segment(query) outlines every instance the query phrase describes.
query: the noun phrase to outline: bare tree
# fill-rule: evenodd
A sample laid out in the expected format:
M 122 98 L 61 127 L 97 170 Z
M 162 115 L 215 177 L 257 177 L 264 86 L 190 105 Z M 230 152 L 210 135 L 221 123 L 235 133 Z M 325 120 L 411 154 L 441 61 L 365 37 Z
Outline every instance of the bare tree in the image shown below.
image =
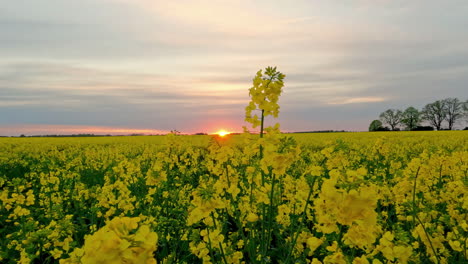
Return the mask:
M 463 110 L 464 102 L 462 102 L 457 98 L 448 98 L 443 100 L 445 102 L 447 115 L 446 118 L 448 122 L 449 127 L 448 125 L 449 130 L 453 130 L 453 126 L 456 122 L 456 121 L 463 117 Z
M 463 108 L 462 106 L 464 113 L 465 116 L 468 120 L 468 100 L 467 100 L 463 103 Z
M 396 130 L 397 127 L 401 122 L 403 115 L 402 111 L 401 110 L 389 109 L 380 114 L 380 118 L 382 122 L 383 123 L 388 124 L 391 128 L 392 130 Z
M 407 126 L 405 127 L 409 130 L 413 130 L 419 125 L 420 121 L 420 113 L 416 108 L 412 107 L 408 107 L 403 113 L 403 116 L 401 122 Z
M 438 130 L 441 130 L 442 122 L 446 119 L 447 113 L 447 109 L 445 100 L 438 100 L 434 102 L 426 105 L 422 110 L 421 115 L 422 113 L 422 119 L 427 121 Z

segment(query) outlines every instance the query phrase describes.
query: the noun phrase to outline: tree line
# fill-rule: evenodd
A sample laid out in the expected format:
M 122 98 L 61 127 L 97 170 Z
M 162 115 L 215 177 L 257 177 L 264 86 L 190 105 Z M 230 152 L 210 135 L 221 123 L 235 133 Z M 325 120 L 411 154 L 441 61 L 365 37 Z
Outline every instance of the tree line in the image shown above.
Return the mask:
M 381 113 L 378 119 L 372 121 L 369 127 L 369 131 L 397 131 L 402 129 L 411 131 L 418 130 L 452 130 L 456 123 L 468 118 L 468 101 L 461 101 L 457 98 L 447 98 L 442 100 L 438 100 L 432 103 L 426 104 L 423 109 L 419 110 L 411 106 L 407 108 L 403 111 L 398 109 L 389 109 Z M 422 122 L 426 122 L 429 126 L 421 126 Z

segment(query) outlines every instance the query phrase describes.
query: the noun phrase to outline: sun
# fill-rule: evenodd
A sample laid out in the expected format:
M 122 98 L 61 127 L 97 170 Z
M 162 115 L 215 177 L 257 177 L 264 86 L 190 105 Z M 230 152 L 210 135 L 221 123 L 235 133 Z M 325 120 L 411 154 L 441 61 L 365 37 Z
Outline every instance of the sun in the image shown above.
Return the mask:
M 224 130 L 220 130 L 215 133 L 215 134 L 220 135 L 218 136 L 223 137 L 230 134 L 231 133 Z

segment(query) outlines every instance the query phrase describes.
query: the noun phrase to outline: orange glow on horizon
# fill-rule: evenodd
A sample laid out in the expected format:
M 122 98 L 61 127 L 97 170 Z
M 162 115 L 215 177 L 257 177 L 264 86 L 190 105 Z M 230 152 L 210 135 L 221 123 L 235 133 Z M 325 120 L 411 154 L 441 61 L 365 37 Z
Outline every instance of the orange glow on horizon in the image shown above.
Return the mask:
M 216 134 L 221 137 L 223 137 L 230 134 L 230 132 L 224 130 L 220 130 L 215 133 Z
M 73 125 L 14 125 L 12 126 L 0 126 L 0 135 L 17 135 L 21 134 L 30 135 L 59 135 L 82 134 L 88 134 L 103 135 L 107 134 L 116 135 L 143 134 L 147 135 L 156 134 L 166 134 L 170 132 L 164 130 L 135 128 L 119 127 L 97 126 Z

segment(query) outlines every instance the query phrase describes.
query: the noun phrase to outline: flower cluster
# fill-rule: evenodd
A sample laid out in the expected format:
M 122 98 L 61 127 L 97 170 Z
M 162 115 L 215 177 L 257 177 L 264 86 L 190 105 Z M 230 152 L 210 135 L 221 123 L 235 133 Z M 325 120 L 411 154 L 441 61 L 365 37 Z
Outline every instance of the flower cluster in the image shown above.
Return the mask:
M 103 227 L 93 234 L 86 237 L 83 248 L 76 248 L 70 255 L 69 259 L 60 260 L 60 264 L 85 263 L 123 263 L 128 264 L 132 263 L 137 264 L 141 263 L 152 264 L 156 263 L 152 253 L 156 250 L 158 237 L 156 233 L 151 231 L 149 226 L 144 224 L 139 224 L 142 220 L 137 217 L 133 218 L 127 217 L 116 217 L 110 221 Z
M 279 97 L 282 92 L 282 88 L 284 85 L 283 80 L 285 75 L 277 71 L 275 67 L 267 67 L 264 72 L 259 70 L 253 80 L 253 86 L 249 90 L 249 94 L 251 98 L 249 105 L 245 108 L 246 112 L 245 121 L 252 124 L 254 129 L 260 125 L 263 125 L 263 121 L 264 117 L 271 115 L 276 118 L 278 115 L 280 107 L 278 103 Z M 256 114 L 252 115 L 253 110 L 261 110 L 261 115 Z

